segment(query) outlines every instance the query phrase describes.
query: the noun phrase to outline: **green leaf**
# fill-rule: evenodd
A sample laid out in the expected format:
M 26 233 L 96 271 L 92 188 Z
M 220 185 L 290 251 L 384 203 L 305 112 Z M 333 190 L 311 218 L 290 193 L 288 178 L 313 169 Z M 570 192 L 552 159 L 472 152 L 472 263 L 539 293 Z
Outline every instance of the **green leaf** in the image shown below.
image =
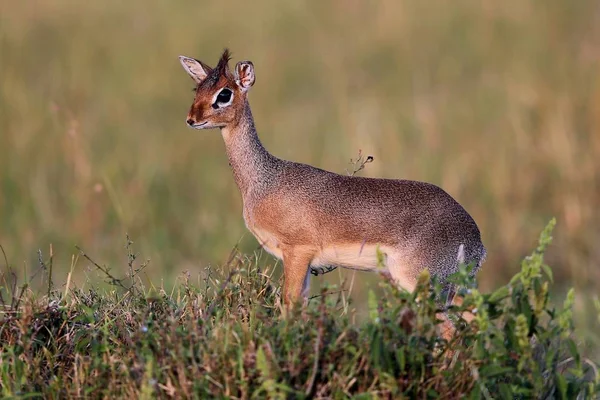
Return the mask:
M 515 369 L 511 367 L 502 367 L 498 365 L 488 365 L 490 366 L 482 367 L 480 370 L 480 376 L 489 378 L 510 373 L 514 373 Z
M 385 368 L 384 347 L 383 338 L 378 330 L 374 330 L 372 333 L 371 342 L 371 357 L 373 365 L 379 368 Z
M 368 304 L 369 314 L 371 321 L 377 323 L 378 321 L 378 308 L 377 297 L 374 292 L 373 290 L 369 290 L 368 295 Z
M 542 268 L 544 272 L 545 272 L 549 279 L 551 283 L 555 282 L 553 280 L 553 274 L 552 270 L 548 265 L 544 264 L 542 264 Z
M 527 296 L 523 296 L 520 300 L 519 309 L 520 313 L 521 313 L 526 317 L 528 326 L 531 326 L 533 312 Z
M 400 367 L 400 372 L 404 372 L 405 370 L 406 364 L 405 347 L 403 346 L 396 351 L 396 358 L 398 363 Z
M 476 384 L 473 388 L 472 392 L 470 394 L 469 399 L 478 400 L 482 398 L 481 390 L 479 386 L 477 385 Z
M 551 368 L 554 369 L 556 368 L 556 362 L 557 350 L 553 348 L 549 348 L 546 354 L 545 361 L 546 368 L 549 369 Z
M 556 224 L 556 218 L 552 218 L 548 223 L 540 235 L 539 242 L 538 246 L 536 250 L 539 253 L 544 253 L 548 246 L 552 241 L 552 232 Z
M 507 286 L 503 286 L 491 294 L 488 300 L 489 302 L 494 303 L 498 302 L 503 299 L 509 296 L 510 295 L 510 291 L 508 287 Z
M 579 357 L 579 353 L 577 349 L 576 345 L 572 339 L 568 339 L 564 341 L 568 344 L 569 350 L 572 356 L 575 358 Z
M 262 377 L 266 379 L 270 377 L 270 370 L 269 365 L 262 347 L 259 347 L 257 351 L 256 358 L 256 364 L 262 376 Z
M 501 383 L 499 386 L 500 397 L 507 400 L 511 400 L 514 398 L 513 394 L 509 385 L 505 383 Z
M 32 392 L 22 395 L 20 395 L 16 398 L 20 399 L 39 398 L 43 398 L 42 393 L 38 392 Z
M 557 373 L 556 376 L 556 385 L 561 399 L 567 400 L 567 383 L 565 378 L 561 375 Z

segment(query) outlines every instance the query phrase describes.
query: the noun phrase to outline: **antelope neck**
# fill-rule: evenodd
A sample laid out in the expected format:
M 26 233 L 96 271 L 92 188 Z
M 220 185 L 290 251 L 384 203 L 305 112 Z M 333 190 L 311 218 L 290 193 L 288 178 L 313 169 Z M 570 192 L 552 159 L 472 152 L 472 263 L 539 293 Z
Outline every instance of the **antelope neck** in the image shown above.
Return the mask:
M 228 126 L 223 127 L 221 131 L 225 144 L 230 165 L 233 171 L 235 181 L 244 199 L 248 196 L 251 191 L 263 187 L 270 182 L 273 175 L 277 173 L 283 162 L 269 153 L 262 144 L 257 134 L 249 104 L 246 100 L 240 119 Z

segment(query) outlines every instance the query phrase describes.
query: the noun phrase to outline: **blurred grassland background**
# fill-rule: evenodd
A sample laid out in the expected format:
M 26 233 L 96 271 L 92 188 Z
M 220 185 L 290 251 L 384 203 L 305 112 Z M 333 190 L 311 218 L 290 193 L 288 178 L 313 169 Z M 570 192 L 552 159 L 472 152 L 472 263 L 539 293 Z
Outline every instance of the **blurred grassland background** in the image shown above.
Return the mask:
M 558 217 L 555 240 L 548 257 L 558 287 L 574 285 L 581 296 L 581 314 L 592 320 L 585 304 L 600 287 L 600 3 L 591 0 L 423 1 L 189 1 L 145 0 L 86 2 L 71 0 L 25 1 L 0 0 L 0 241 L 14 267 L 35 269 L 38 248 L 47 256 L 49 243 L 54 244 L 56 283 L 64 280 L 76 243 L 99 261 L 125 273 L 124 236 L 128 231 L 141 255 L 152 260 L 147 272 L 148 280 L 171 282 L 184 270 L 199 275 L 207 264 L 221 264 L 238 241 L 243 250 L 252 251 L 258 244 L 244 228 L 239 192 L 234 184 L 219 131 L 191 131 L 183 123 L 192 100 L 192 82 L 180 67 L 177 56 L 183 53 L 214 65 L 224 47 L 232 49 L 235 60 L 251 59 L 258 78 L 250 98 L 259 133 L 266 147 L 277 156 L 343 173 L 359 149 L 375 158 L 362 175 L 422 180 L 437 183 L 463 204 L 479 224 L 490 257 L 479 275 L 480 285 L 487 290 L 504 283 L 519 267 L 519 260 L 534 247 L 537 236 L 552 216 Z M 89 272 L 82 262 L 74 274 L 81 281 Z M 339 280 L 337 273 L 313 283 Z

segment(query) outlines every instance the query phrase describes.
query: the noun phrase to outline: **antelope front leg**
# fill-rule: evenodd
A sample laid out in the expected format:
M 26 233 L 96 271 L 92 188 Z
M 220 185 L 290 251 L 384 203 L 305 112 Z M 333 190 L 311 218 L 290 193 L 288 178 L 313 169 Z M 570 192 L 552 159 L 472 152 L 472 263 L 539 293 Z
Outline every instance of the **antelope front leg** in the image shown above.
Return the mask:
M 308 281 L 307 277 L 308 273 L 309 264 L 312 258 L 311 254 L 306 252 L 292 251 L 288 251 L 283 254 L 284 279 L 283 290 L 283 300 L 286 306 L 290 306 L 302 296 L 307 294 L 307 289 Z

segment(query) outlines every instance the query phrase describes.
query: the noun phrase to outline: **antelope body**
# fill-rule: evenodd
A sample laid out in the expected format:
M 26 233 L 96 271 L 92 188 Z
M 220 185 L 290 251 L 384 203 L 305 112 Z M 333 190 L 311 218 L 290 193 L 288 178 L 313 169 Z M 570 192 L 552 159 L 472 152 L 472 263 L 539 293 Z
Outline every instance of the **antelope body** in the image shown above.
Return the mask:
M 248 90 L 254 83 L 254 67 L 250 61 L 238 62 L 233 73 L 228 68 L 229 53 L 226 49 L 216 67 L 212 68 L 200 61 L 181 56 L 179 61 L 196 83 L 195 98 L 187 118 L 187 124 L 196 129 L 220 128 L 234 176 L 243 200 L 243 216 L 247 227 L 267 251 L 283 261 L 284 271 L 283 300 L 289 304 L 308 293 L 310 270 L 318 275 L 336 266 L 364 270 L 379 270 L 378 254 L 383 257 L 383 269 L 403 288 L 412 291 L 422 270 L 427 269 L 441 281 L 450 302 L 456 290 L 445 278 L 457 271 L 460 262 L 474 265 L 473 274 L 479 269 L 487 254 L 476 223 L 458 202 L 437 186 L 419 181 L 380 179 L 340 175 L 304 164 L 282 160 L 270 154 L 263 146 L 258 138 L 247 97 Z

